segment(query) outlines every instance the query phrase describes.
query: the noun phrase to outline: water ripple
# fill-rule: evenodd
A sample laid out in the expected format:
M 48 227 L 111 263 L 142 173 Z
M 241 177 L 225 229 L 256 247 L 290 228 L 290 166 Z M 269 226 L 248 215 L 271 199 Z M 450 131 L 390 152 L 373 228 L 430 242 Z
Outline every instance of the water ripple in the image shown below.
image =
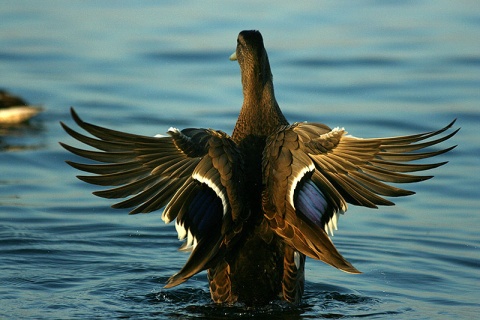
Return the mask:
M 286 61 L 286 65 L 287 64 L 295 66 L 299 66 L 321 68 L 352 68 L 359 67 L 357 68 L 392 67 L 403 67 L 406 63 L 398 59 L 393 59 L 386 57 L 363 57 L 361 58 L 345 58 L 341 59 L 325 58 L 312 58 L 298 59 L 290 61 Z
M 474 319 L 478 313 L 479 254 L 478 210 L 480 93 L 479 18 L 470 2 L 426 1 L 329 1 L 320 6 L 315 2 L 268 2 L 263 6 L 244 1 L 213 5 L 208 2 L 151 1 L 131 3 L 61 2 L 48 0 L 40 2 L 11 1 L 8 6 L 0 6 L 0 68 L 3 87 L 45 107 L 45 112 L 28 123 L 13 127 L 0 127 L 0 319 L 88 319 L 92 318 L 165 319 L 315 319 L 319 318 L 416 319 Z M 346 128 L 350 134 L 363 137 L 390 136 L 428 131 L 443 126 L 455 118 L 462 129 L 447 145 L 459 145 L 454 151 L 437 158 L 449 164 L 431 171 L 435 178 L 410 187 L 418 193 L 411 197 L 393 199 L 397 206 L 372 210 L 350 206 L 332 240 L 343 255 L 364 273 L 359 275 L 348 275 L 317 261 L 307 259 L 305 296 L 301 305 L 295 307 L 276 302 L 261 308 L 246 308 L 242 305 L 222 306 L 212 304 L 205 271 L 176 288 L 164 289 L 165 282 L 184 265 L 189 255 L 176 250 L 180 245 L 174 226 L 161 222 L 161 210 L 147 215 L 128 216 L 127 211 L 108 208 L 114 202 L 90 195 L 96 189 L 75 179 L 76 171 L 63 162 L 77 159 L 58 146 L 58 141 L 74 143 L 60 127 L 59 120 L 74 125 L 67 108 L 73 104 L 86 121 L 120 130 L 149 135 L 165 132 L 169 127 L 211 127 L 231 132 L 243 100 L 238 65 L 227 60 L 235 45 L 235 37 L 242 28 L 259 28 L 264 36 L 273 70 L 277 98 L 290 121 L 316 121 Z

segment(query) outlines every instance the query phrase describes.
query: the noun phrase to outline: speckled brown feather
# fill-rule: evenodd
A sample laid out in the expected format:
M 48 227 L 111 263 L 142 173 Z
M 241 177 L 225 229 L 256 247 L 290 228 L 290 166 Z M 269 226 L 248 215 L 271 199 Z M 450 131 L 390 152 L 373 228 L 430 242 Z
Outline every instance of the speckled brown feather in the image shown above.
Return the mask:
M 295 250 L 289 246 L 285 246 L 283 277 L 282 282 L 282 297 L 287 301 L 296 304 L 300 303 L 304 290 L 305 275 L 304 271 L 305 261 L 305 255 L 299 253 L 295 253 Z M 295 259 L 295 254 L 297 256 Z
M 210 286 L 210 291 L 212 300 L 217 303 L 227 303 L 236 302 L 237 298 L 232 292 L 231 288 L 230 269 L 230 265 L 223 259 L 213 267 L 208 270 L 208 278 Z

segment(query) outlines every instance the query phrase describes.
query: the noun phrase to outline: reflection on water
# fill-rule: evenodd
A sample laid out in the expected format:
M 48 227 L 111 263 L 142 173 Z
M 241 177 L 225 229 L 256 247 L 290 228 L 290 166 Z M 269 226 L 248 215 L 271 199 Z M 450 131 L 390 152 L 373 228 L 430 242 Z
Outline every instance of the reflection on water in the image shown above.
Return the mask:
M 248 1 L 223 4 L 208 2 L 188 3 L 139 1 L 134 4 L 89 1 L 61 3 L 47 0 L 41 2 L 12 2 L 0 8 L 0 61 L 1 87 L 20 95 L 26 100 L 49 108 L 28 122 L 0 128 L 0 318 L 183 318 L 278 318 L 293 319 L 361 317 L 383 319 L 473 319 L 480 308 L 478 300 L 480 277 L 478 194 L 479 141 L 478 134 L 480 95 L 480 13 L 477 1 L 424 1 L 420 2 L 335 1 L 304 3 L 282 1 L 254 3 Z M 346 258 L 362 271 L 361 275 L 348 275 L 316 261 L 307 260 L 305 300 L 297 309 L 279 303 L 252 310 L 237 306 L 228 307 L 211 305 L 205 274 L 200 274 L 181 286 L 167 290 L 162 288 L 166 280 L 183 265 L 188 255 L 178 254 L 178 240 L 173 226 L 162 224 L 160 212 L 133 216 L 108 207 L 113 203 L 90 195 L 96 188 L 80 182 L 63 160 L 74 160 L 58 145 L 58 141 L 74 144 L 57 123 L 70 121 L 68 107 L 72 106 L 91 122 L 119 130 L 151 136 L 168 131 L 168 127 L 210 127 L 231 133 L 242 102 L 238 65 L 228 61 L 240 29 L 257 28 L 263 33 L 271 62 L 278 100 L 289 121 L 315 121 L 346 128 L 351 135 L 369 137 L 417 133 L 439 128 L 456 118 L 462 129 L 451 141 L 459 147 L 438 159 L 450 163 L 431 172 L 436 178 L 414 186 L 415 196 L 395 200 L 397 206 L 375 210 L 353 207 L 342 217 L 333 241 Z
M 25 122 L 20 124 L 10 125 L 0 125 L 0 152 L 3 151 L 16 151 L 35 150 L 40 149 L 44 147 L 43 142 L 39 141 L 40 140 L 35 137 L 40 134 L 45 133 L 45 128 L 41 123 L 35 122 Z

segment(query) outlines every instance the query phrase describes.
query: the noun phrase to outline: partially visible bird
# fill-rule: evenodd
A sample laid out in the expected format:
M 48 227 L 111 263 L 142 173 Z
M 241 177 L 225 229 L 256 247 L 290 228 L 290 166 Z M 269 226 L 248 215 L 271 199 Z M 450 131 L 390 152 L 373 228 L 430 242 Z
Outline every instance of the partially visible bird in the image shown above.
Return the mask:
M 0 90 L 0 124 L 17 124 L 28 120 L 36 115 L 41 112 L 43 108 L 36 106 L 29 105 L 26 101 L 19 97 L 11 94 L 4 90 Z
M 63 128 L 74 138 L 98 150 L 93 152 L 61 143 L 69 152 L 100 163 L 85 164 L 66 161 L 73 167 L 93 174 L 77 178 L 92 184 L 113 187 L 93 194 L 107 198 L 128 198 L 113 205 L 114 208 L 133 208 L 130 213 L 150 212 L 164 208 L 162 218 L 167 223 L 174 220 L 179 239 L 186 240 L 179 250 L 191 251 L 190 257 L 182 269 L 170 278 L 166 287 L 179 285 L 202 270 L 208 270 L 211 296 L 216 303 L 242 302 L 248 305 L 260 305 L 279 298 L 297 304 L 304 292 L 304 269 L 306 256 L 317 259 L 348 273 L 360 273 L 336 249 L 329 237 L 337 227 L 338 217 L 347 210 L 347 203 L 374 208 L 380 205 L 394 205 L 384 197 L 406 196 L 414 193 L 388 184 L 424 181 L 432 176 L 416 176 L 408 173 L 435 168 L 446 163 L 414 164 L 408 162 L 444 154 L 455 147 L 419 153 L 415 151 L 439 144 L 455 135 L 458 130 L 444 134 L 454 122 L 439 130 L 413 135 L 387 138 L 361 139 L 350 135 L 342 128 L 332 128 L 320 123 L 288 123 L 275 100 L 270 63 L 259 31 L 242 31 L 238 37 L 236 51 L 230 58 L 239 62 L 243 88 L 244 102 L 232 135 L 212 129 L 170 129 L 167 137 L 150 137 L 115 131 L 85 122 L 71 109 L 74 122 L 94 137 L 81 134 L 62 123 Z

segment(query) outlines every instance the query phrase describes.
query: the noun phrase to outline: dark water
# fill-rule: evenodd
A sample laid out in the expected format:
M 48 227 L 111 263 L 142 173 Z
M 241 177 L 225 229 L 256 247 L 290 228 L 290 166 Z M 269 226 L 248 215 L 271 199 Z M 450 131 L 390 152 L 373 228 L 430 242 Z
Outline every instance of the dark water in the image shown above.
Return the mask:
M 476 1 L 366 1 L 274 2 L 238 1 L 228 5 L 221 2 L 127 1 L 4 1 L 0 7 L 0 86 L 44 106 L 46 111 L 27 125 L 0 129 L 0 318 L 72 319 L 103 318 L 265 318 L 296 319 L 329 318 L 413 319 L 473 319 L 480 310 L 480 239 L 479 186 L 480 146 L 480 4 Z M 254 28 L 262 31 L 270 56 L 278 100 L 290 121 L 320 121 L 332 126 L 344 126 L 352 135 L 368 137 L 414 133 L 437 128 L 457 117 L 462 130 L 449 143 L 459 145 L 454 151 L 437 159 L 451 163 L 432 171 L 436 178 L 412 187 L 418 195 L 397 200 L 398 206 L 376 210 L 350 207 L 333 239 L 338 249 L 364 274 L 351 276 L 311 259 L 307 264 L 307 280 L 304 304 L 294 309 L 277 303 L 255 311 L 238 307 L 222 308 L 210 304 L 205 273 L 197 276 L 183 285 L 169 290 L 162 289 L 167 278 L 181 267 L 188 256 L 176 251 L 179 245 L 173 226 L 163 224 L 158 213 L 133 216 L 109 208 L 110 202 L 90 195 L 96 189 L 75 179 L 76 172 L 65 164 L 64 159 L 76 159 L 58 146 L 57 141 L 72 143 L 57 123 L 61 120 L 71 124 L 67 110 L 72 104 L 86 120 L 116 129 L 148 135 L 165 132 L 172 125 L 180 128 L 193 126 L 210 127 L 231 132 L 242 101 L 238 65 L 228 61 L 240 30 Z

